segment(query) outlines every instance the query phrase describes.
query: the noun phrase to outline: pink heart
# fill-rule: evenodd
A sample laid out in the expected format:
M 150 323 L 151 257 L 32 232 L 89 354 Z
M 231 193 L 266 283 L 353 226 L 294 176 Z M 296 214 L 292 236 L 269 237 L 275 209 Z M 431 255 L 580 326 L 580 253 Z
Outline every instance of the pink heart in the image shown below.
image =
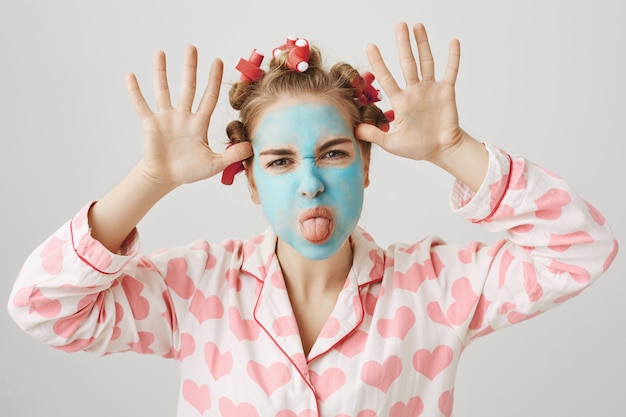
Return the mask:
M 361 379 L 367 384 L 376 388 L 386 393 L 391 385 L 400 375 L 402 371 L 402 360 L 397 356 L 389 356 L 382 364 L 375 361 L 369 361 L 364 364 L 361 370 Z
M 334 317 L 329 317 L 322 329 L 319 335 L 320 338 L 332 338 L 337 335 L 339 331 L 341 326 L 338 320 Z
M 303 375 L 307 375 L 309 371 L 308 368 L 308 364 L 307 357 L 303 354 L 305 353 L 295 353 L 291 356 L 291 360 L 293 363 L 299 370 Z
M 556 220 L 561 216 L 562 208 L 571 202 L 571 196 L 563 189 L 549 189 L 545 194 L 535 201 L 537 208 L 535 215 L 538 218 L 545 220 Z
M 222 397 L 219 401 L 219 406 L 220 412 L 223 417 L 259 417 L 258 412 L 252 404 L 245 402 L 235 405 L 229 398 Z
M 542 313 L 541 311 L 537 311 L 533 313 L 527 314 L 515 311 L 511 311 L 511 312 L 507 314 L 507 319 L 511 324 L 515 324 L 528 320 L 537 316 L 541 314 Z
M 220 353 L 217 345 L 213 343 L 209 342 L 205 344 L 204 350 L 205 360 L 209 369 L 215 380 L 217 380 L 223 376 L 228 375 L 231 371 L 233 364 L 232 356 L 230 352 Z
M 150 304 L 147 298 L 140 295 L 144 287 L 143 283 L 134 278 L 129 275 L 124 275 L 121 279 L 121 286 L 128 300 L 133 317 L 137 320 L 145 319 L 148 315 L 150 307 Z
M 535 268 L 532 263 L 526 262 L 522 262 L 523 269 L 524 287 L 530 301 L 535 302 L 540 300 L 543 295 L 543 290 L 538 281 Z
M 369 241 L 371 241 L 373 242 L 374 240 L 370 234 L 361 229 L 361 234 L 363 238 Z
M 112 335 L 111 340 L 116 340 L 121 334 L 121 329 L 118 325 L 122 320 L 124 316 L 124 309 L 120 304 L 116 302 L 115 305 L 115 324 L 112 331 Z
M 131 350 L 138 353 L 153 354 L 154 352 L 150 347 L 154 341 L 155 337 L 153 333 L 147 332 L 141 332 L 141 331 L 137 333 L 139 340 L 136 342 L 132 342 L 128 344 Z
M 15 294 L 12 301 L 13 301 L 14 306 L 19 307 L 25 307 L 29 306 L 31 294 L 33 293 L 34 285 L 30 285 L 30 286 L 19 289 Z M 34 310 L 31 305 L 30 312 L 31 314 Z M 59 313 L 60 311 L 60 302 L 59 304 Z M 35 290 L 38 291 L 40 290 Z
M 427 310 L 430 318 L 436 322 L 447 325 L 452 324 L 459 325 L 465 322 L 468 318 L 474 306 L 478 299 L 478 296 L 474 294 L 469 279 L 463 277 L 458 279 L 452 284 L 451 291 L 451 295 L 455 301 L 449 306 L 445 316 L 437 302 L 429 303 Z
M 97 323 L 104 323 L 106 320 L 106 312 L 103 308 L 105 293 L 101 292 L 97 293 L 89 294 L 80 299 L 77 304 L 76 311 L 83 312 L 81 311 L 86 311 L 90 313 L 97 312 L 98 314 Z
M 294 316 L 284 316 L 278 318 L 274 321 L 272 325 L 272 329 L 280 336 L 285 336 L 298 335 L 299 333 L 298 325 L 296 321 Z
M 459 260 L 463 263 L 468 264 L 472 262 L 472 260 L 481 247 L 480 243 L 476 241 L 473 241 L 469 243 L 467 247 L 460 251 L 459 250 L 458 256 Z
M 272 363 L 268 369 L 263 365 L 254 361 L 249 361 L 246 368 L 248 374 L 265 392 L 269 396 L 277 389 L 286 384 L 291 380 L 291 376 L 288 366 L 282 363 Z
M 427 305 L 427 313 L 429 317 L 433 322 L 447 326 L 452 327 L 448 319 L 437 301 L 433 301 Z
M 195 350 L 195 339 L 191 334 L 187 333 L 182 333 L 180 339 L 180 350 L 177 352 L 175 352 L 175 357 L 180 361 L 184 360 L 187 357 L 193 354 Z
M 195 240 L 190 247 L 190 249 L 204 252 L 208 254 L 209 252 L 210 254 L 210 244 L 205 240 Z
M 437 346 L 431 353 L 428 349 L 420 349 L 414 353 L 412 362 L 416 371 L 424 375 L 432 381 L 435 377 L 449 366 L 452 362 L 454 354 L 453 349 L 446 345 Z
M 254 341 L 257 340 L 260 334 L 260 328 L 257 323 L 253 320 L 246 320 L 242 319 L 241 315 L 238 309 L 234 307 L 229 307 L 229 326 L 232 333 L 235 334 L 239 341 L 246 340 Z
M 278 289 L 285 290 L 286 290 L 286 286 L 285 284 L 284 277 L 281 271 L 280 272 L 279 270 L 274 272 L 271 276 L 270 281 L 273 286 Z
M 241 242 L 240 241 L 232 240 L 227 240 L 222 243 L 223 246 L 226 251 L 232 253 L 240 253 L 240 250 L 241 252 L 243 246 Z
M 389 413 L 389 417 L 418 417 L 423 411 L 424 406 L 422 401 L 419 396 L 415 396 L 410 399 L 406 404 L 400 401 L 394 404 L 390 409 Z
M 600 225 L 604 225 L 606 221 L 606 220 L 602 213 L 596 208 L 591 204 L 589 202 L 585 201 L 586 204 L 593 219 Z
M 414 313 L 409 307 L 404 306 L 398 308 L 393 319 L 379 319 L 377 323 L 377 330 L 384 338 L 395 337 L 404 340 L 408 332 L 414 324 L 416 320 Z
M 451 294 L 455 301 L 448 309 L 447 315 L 451 323 L 458 325 L 463 323 L 468 319 L 471 312 L 479 297 L 474 293 L 469 279 L 465 278 L 458 278 L 452 285 L 451 290 Z
M 245 242 L 243 250 L 243 258 L 247 258 L 256 250 L 256 246 L 261 244 L 265 241 L 265 236 L 263 235 L 259 235 Z
M 61 311 L 61 305 L 60 301 L 54 299 L 50 299 L 44 296 L 38 288 L 33 291 L 33 285 L 18 291 L 14 300 L 14 304 L 19 307 L 24 307 L 28 305 L 30 306 L 29 311 L 31 313 L 36 312 L 41 316 L 47 318 L 53 318 L 58 316 Z
M 501 260 L 499 270 L 499 275 L 498 288 L 502 288 L 504 286 L 508 272 L 508 269 L 512 263 L 515 259 L 508 249 L 504 251 Z
M 215 267 L 217 260 L 215 256 L 211 254 L 211 250 L 210 245 L 207 241 L 203 240 L 197 240 L 191 247 L 191 249 L 201 251 L 206 253 L 207 257 L 205 264 L 205 270 L 209 270 Z
M 235 268 L 231 268 L 233 269 L 228 269 L 225 274 L 225 278 L 228 283 L 229 287 L 230 288 L 234 289 L 238 292 L 241 290 L 242 286 L 242 282 L 239 276 L 239 269 Z
M 335 349 L 345 356 L 349 358 L 353 358 L 364 350 L 366 343 L 368 335 L 364 331 L 358 330 L 352 334 L 335 347 Z
M 447 391 L 443 392 L 439 398 L 438 402 L 439 410 L 443 413 L 445 417 L 450 417 L 452 412 L 454 395 L 453 390 L 451 391 Z
M 68 241 L 53 237 L 47 241 L 40 254 L 40 258 L 42 259 L 42 267 L 48 274 L 55 275 L 61 271 L 63 264 L 63 245 Z
M 491 303 L 484 295 L 480 295 L 478 303 L 472 319 L 469 325 L 469 329 L 474 330 L 479 329 L 483 327 L 484 321 L 488 308 Z
M 394 272 L 394 281 L 393 279 L 394 288 L 398 288 L 407 290 L 413 292 L 417 292 L 422 283 L 427 279 L 423 266 L 418 263 L 414 263 L 405 273 L 398 272 Z
M 416 293 L 422 283 L 429 279 L 437 279 L 444 265 L 439 256 L 432 252 L 431 258 L 427 260 L 422 264 L 415 262 L 405 273 L 395 272 L 394 275 L 394 288 L 399 288 L 408 290 Z
M 362 318 L 363 316 L 365 307 L 364 306 L 361 298 L 361 294 L 357 293 L 352 298 L 352 308 L 355 316 Z
M 523 224 L 521 225 L 512 227 L 509 231 L 512 232 L 519 234 L 529 233 L 530 231 L 534 229 L 534 226 L 530 224 Z M 493 256 L 490 249 L 489 256 Z
M 200 414 L 204 414 L 211 406 L 211 399 L 209 387 L 205 385 L 198 386 L 194 381 L 190 380 L 185 380 L 182 387 L 183 395 L 184 399 L 197 410 Z
M 569 249 L 572 244 L 585 244 L 592 243 L 595 241 L 593 237 L 586 232 L 582 231 L 575 232 L 566 234 L 557 234 L 551 233 L 548 245 L 551 250 L 559 252 L 563 252 Z
M 504 315 L 513 310 L 516 308 L 516 305 L 509 302 L 504 302 L 506 303 L 503 303 L 499 310 L 500 315 Z
M 374 312 L 378 298 L 374 295 L 368 292 L 364 295 L 363 304 L 363 308 L 365 311 L 365 313 L 371 316 Z
M 164 310 L 161 315 L 168 323 L 173 333 L 177 330 L 178 324 L 175 318 L 176 316 L 174 303 L 172 299 L 172 293 L 166 289 L 161 293 L 164 305 Z
M 379 255 L 378 250 L 371 250 L 369 254 L 369 259 L 373 262 L 373 266 L 370 271 L 369 275 L 371 279 L 378 279 L 383 276 L 385 268 L 385 261 L 383 257 Z
M 181 257 L 170 259 L 167 264 L 167 268 L 165 280 L 166 285 L 170 288 L 183 299 L 188 299 L 193 296 L 196 289 L 195 285 L 192 279 L 187 275 L 188 265 L 185 258 Z
M 506 175 L 497 181 L 489 185 L 490 193 L 490 211 L 493 213 L 496 208 L 500 211 L 503 206 L 499 206 L 507 186 L 509 182 L 509 176 Z
M 554 301 L 555 304 L 558 304 L 573 298 L 579 295 L 585 288 L 586 287 L 584 287 L 579 290 L 572 293 L 567 294 L 563 296 L 555 298 Z
M 591 278 L 589 271 L 579 266 L 575 265 L 567 264 L 563 262 L 553 259 L 551 263 L 548 267 L 550 271 L 556 274 L 559 274 L 564 272 L 569 274 L 574 281 L 581 283 L 587 283 Z
M 70 343 L 62 346 L 54 346 L 54 348 L 68 353 L 72 353 L 77 352 L 83 350 L 92 345 L 96 338 L 92 337 L 88 339 L 77 339 Z
M 344 372 L 338 368 L 329 368 L 320 375 L 313 371 L 309 371 L 310 379 L 312 384 L 315 388 L 317 395 L 321 402 L 325 402 L 328 397 L 329 397 L 344 385 L 346 380 Z
M 522 190 L 527 188 L 527 182 L 525 173 L 525 169 L 526 161 L 514 160 L 512 163 L 509 185 L 509 189 L 516 190 Z
M 200 324 L 207 320 L 220 318 L 223 316 L 224 312 L 223 306 L 218 296 L 212 295 L 206 298 L 200 290 L 196 290 L 189 307 L 189 310 L 193 316 L 197 319 Z
M 81 309 L 83 310 L 78 310 L 78 312 L 72 315 L 65 317 L 59 319 L 54 323 L 53 328 L 54 333 L 66 339 L 68 339 L 78 330 L 80 326 L 84 324 L 85 320 L 90 314 L 90 309 Z

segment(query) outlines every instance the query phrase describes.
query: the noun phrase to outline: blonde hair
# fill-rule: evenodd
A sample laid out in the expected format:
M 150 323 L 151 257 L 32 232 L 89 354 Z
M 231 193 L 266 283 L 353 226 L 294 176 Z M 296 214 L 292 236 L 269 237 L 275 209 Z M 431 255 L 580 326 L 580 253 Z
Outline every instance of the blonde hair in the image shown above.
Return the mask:
M 304 95 L 314 95 L 328 100 L 342 110 L 355 126 L 360 123 L 367 123 L 381 127 L 390 122 L 379 107 L 373 104 L 363 104 L 358 98 L 358 88 L 364 81 L 357 70 L 347 63 L 337 63 L 328 70 L 323 67 L 320 50 L 314 46 L 310 46 L 309 68 L 301 73 L 289 68 L 287 64 L 288 52 L 284 51 L 270 61 L 268 71 L 257 81 L 241 81 L 234 84 L 229 91 L 230 104 L 235 110 L 239 110 L 239 120 L 234 120 L 227 125 L 226 131 L 231 144 L 250 140 L 249 133 L 264 109 L 282 97 L 296 97 Z M 364 158 L 369 159 L 370 144 L 359 140 Z

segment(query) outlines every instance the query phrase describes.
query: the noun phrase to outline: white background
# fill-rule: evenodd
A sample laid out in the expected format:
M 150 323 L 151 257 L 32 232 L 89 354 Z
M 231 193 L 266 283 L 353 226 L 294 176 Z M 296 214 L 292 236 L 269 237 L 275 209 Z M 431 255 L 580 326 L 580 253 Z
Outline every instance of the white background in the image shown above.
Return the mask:
M 141 147 L 140 125 L 125 93 L 123 75 L 133 70 L 151 103 L 151 56 L 157 48 L 167 51 L 172 91 L 177 91 L 183 47 L 190 42 L 198 47 L 202 89 L 211 59 L 219 57 L 225 61 L 224 93 L 239 74 L 232 68 L 239 57 L 247 58 L 254 47 L 268 54 L 291 34 L 307 38 L 323 49 L 330 64 L 342 59 L 366 71 L 365 45 L 376 42 L 400 82 L 392 28 L 399 21 L 426 23 L 440 76 L 451 37 L 461 39 L 462 55 L 457 90 L 461 126 L 479 139 L 524 156 L 562 175 L 604 214 L 623 245 L 626 234 L 624 154 L 626 13 L 621 0 L 567 1 L 529 0 L 519 1 L 419 0 L 282 2 L 125 0 L 89 1 L 3 0 L 0 4 L 0 202 L 1 271 L 0 298 L 7 300 L 12 283 L 28 253 L 87 202 L 102 196 L 140 159 Z M 460 417 L 624 416 L 625 398 L 626 266 L 623 249 L 610 270 L 590 289 L 558 309 L 475 342 L 466 351 L 459 370 L 454 415 Z M 100 358 L 84 353 L 68 354 L 43 346 L 18 330 L 5 311 L 0 314 L 0 415 L 6 417 L 167 417 L 175 415 L 178 385 L 176 363 L 159 358 L 128 354 Z M 496 238 L 449 212 L 450 176 L 430 166 L 387 156 L 379 148 L 373 153 L 372 174 L 362 223 L 383 246 L 393 241 L 413 242 L 430 233 L 460 244 L 473 239 L 491 241 Z M 140 224 L 143 251 L 189 242 L 201 236 L 216 242 L 228 237 L 245 238 L 266 228 L 261 212 L 251 203 L 242 177 L 230 188 L 220 185 L 218 177 L 177 190 L 163 200 Z M 223 149 L 225 124 L 236 116 L 223 95 L 209 132 L 214 148 Z

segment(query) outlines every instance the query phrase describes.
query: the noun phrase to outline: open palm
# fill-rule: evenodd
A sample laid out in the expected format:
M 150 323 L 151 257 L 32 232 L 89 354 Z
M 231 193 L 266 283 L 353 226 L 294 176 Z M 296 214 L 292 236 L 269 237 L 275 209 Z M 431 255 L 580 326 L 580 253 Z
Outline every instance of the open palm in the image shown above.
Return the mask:
M 375 75 L 384 92 L 389 98 L 395 113 L 395 126 L 391 132 L 386 133 L 370 125 L 359 125 L 355 134 L 360 139 L 375 143 L 392 154 L 418 160 L 434 160 L 443 152 L 453 147 L 461 140 L 463 133 L 459 125 L 454 86 L 456 79 L 460 57 L 460 46 L 457 40 L 451 40 L 447 67 L 442 81 L 436 81 L 434 75 L 434 63 L 424 25 L 418 24 L 412 27 L 419 54 L 419 68 L 412 50 L 408 27 L 404 22 L 396 26 L 396 41 L 402 70 L 406 85 L 404 89 L 400 88 L 384 62 L 379 49 L 373 45 L 368 46 L 367 55 Z
M 134 107 L 141 120 L 144 139 L 142 167 L 144 173 L 150 180 L 173 186 L 197 181 L 208 178 L 220 172 L 230 164 L 246 158 L 252 154 L 250 143 L 241 143 L 226 150 L 221 154 L 215 153 L 209 146 L 207 134 L 211 117 L 218 99 L 224 64 L 219 60 L 215 60 L 211 67 L 208 83 L 195 113 L 192 110 L 196 87 L 197 51 L 195 47 L 189 45 L 185 51 L 184 65 L 178 103 L 176 107 L 172 107 L 166 71 L 166 61 L 164 52 L 158 51 L 154 57 L 154 89 L 157 109 L 153 111 L 147 103 L 140 89 L 135 74 L 129 74 L 126 78 L 127 89 Z

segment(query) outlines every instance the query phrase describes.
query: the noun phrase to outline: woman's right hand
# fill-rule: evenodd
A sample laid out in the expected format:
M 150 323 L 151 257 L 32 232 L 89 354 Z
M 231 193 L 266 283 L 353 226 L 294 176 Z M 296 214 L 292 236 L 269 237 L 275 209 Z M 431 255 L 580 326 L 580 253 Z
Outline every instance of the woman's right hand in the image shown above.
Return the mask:
M 154 90 L 156 101 L 156 111 L 152 110 L 145 100 L 134 74 L 127 74 L 126 79 L 126 86 L 133 105 L 142 123 L 143 137 L 143 158 L 139 165 L 140 170 L 147 180 L 167 189 L 173 189 L 179 185 L 206 179 L 222 171 L 229 165 L 252 155 L 252 147 L 247 141 L 231 147 L 220 154 L 213 151 L 208 144 L 208 127 L 218 99 L 223 70 L 223 62 L 217 58 L 211 66 L 208 83 L 195 113 L 191 111 L 196 89 L 197 51 L 194 46 L 188 46 L 185 51 L 181 85 L 177 107 L 172 107 L 166 71 L 166 60 L 164 52 L 159 51 L 154 54 Z

